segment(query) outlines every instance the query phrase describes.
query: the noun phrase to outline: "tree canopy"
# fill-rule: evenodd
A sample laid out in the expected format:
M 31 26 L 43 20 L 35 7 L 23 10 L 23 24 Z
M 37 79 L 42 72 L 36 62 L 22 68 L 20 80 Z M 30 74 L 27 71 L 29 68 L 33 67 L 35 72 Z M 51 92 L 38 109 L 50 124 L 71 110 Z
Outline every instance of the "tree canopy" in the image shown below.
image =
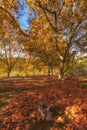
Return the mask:
M 76 0 L 78 1 L 72 0 L 28 0 L 24 1 L 27 6 L 29 6 L 28 11 L 29 14 L 35 13 L 34 14 L 31 21 L 27 21 L 27 24 L 30 24 L 30 28 L 27 31 L 21 28 L 21 26 L 18 20 L 19 17 L 21 17 L 20 12 L 19 14 L 20 9 L 24 8 L 24 6 L 20 4 L 19 0 L 6 0 L 8 1 L 2 0 L 0 3 L 0 23 L 1 21 L 0 28 L 0 34 L 1 42 L 2 42 L 4 38 L 4 42 L 11 42 L 14 38 L 14 41 L 21 45 L 23 50 L 22 49 L 22 54 L 26 54 L 29 56 L 26 58 L 31 57 L 28 55 L 32 55 L 32 58 L 36 59 L 36 58 L 40 59 L 37 61 L 43 63 L 43 65 L 49 66 L 50 69 L 57 67 L 59 69 L 59 73 L 60 77 L 61 78 L 73 64 L 75 59 L 80 55 L 82 55 L 86 54 L 87 48 L 87 9 L 86 7 L 87 5 L 85 0 Z M 17 16 L 16 18 L 15 16 L 15 12 Z

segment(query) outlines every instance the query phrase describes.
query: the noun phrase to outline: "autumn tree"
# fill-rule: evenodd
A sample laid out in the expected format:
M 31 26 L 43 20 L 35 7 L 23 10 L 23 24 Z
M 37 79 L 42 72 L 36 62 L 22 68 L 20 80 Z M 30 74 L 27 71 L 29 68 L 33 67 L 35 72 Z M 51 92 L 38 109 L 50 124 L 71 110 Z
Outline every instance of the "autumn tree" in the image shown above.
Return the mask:
M 11 53 L 12 55 L 11 56 L 16 58 L 14 59 L 18 59 L 18 58 L 20 54 L 16 54 L 16 57 L 15 55 L 11 47 L 14 47 L 12 48 L 16 51 L 18 52 L 15 52 L 16 53 L 20 52 L 22 46 L 22 49 L 21 58 L 23 55 L 24 54 L 26 58 L 26 53 L 27 52 L 23 51 L 24 47 L 23 47 L 24 45 L 26 49 L 26 45 L 25 43 L 27 38 L 29 38 L 28 31 L 22 29 L 21 25 L 19 21 L 20 16 L 21 17 L 20 13 L 20 9 L 23 10 L 24 6 L 20 4 L 19 0 L 1 0 L 0 3 L 0 29 L 1 36 L 2 36 L 3 33 L 3 37 L 1 37 L 1 41 L 2 41 L 3 45 L 6 46 L 6 50 L 8 45 L 8 49 L 10 46 L 10 49 L 8 50 L 12 51 Z M 27 71 L 28 65 L 28 63 L 26 63 L 25 71 Z M 9 68 L 13 68 L 12 66 L 14 65 L 10 65 L 11 67 Z M 15 44 L 13 43 L 14 40 Z M 8 64 L 7 61 L 6 63 Z M 14 46 L 12 45 L 14 44 Z
M 28 30 L 27 32 L 21 29 L 21 28 L 17 19 L 15 18 L 14 13 L 17 12 L 20 7 L 23 8 L 17 0 L 12 1 L 10 0 L 4 1 L 6 0 L 2 0 L 1 2 L 0 0 L 1 21 L 2 24 L 4 20 L 5 26 L 7 20 L 19 33 L 30 38 L 29 48 L 28 48 L 31 53 L 32 51 L 32 56 L 40 57 L 40 59 L 44 59 L 44 61 L 50 61 L 50 59 L 55 59 L 53 55 L 56 55 L 57 55 L 56 61 L 58 61 L 58 67 L 60 71 L 59 72 L 59 77 L 62 78 L 63 76 L 72 65 L 73 61 L 78 54 L 78 52 L 81 53 L 85 53 L 87 49 L 86 47 L 87 43 L 86 40 L 87 42 L 86 34 L 87 36 L 87 27 L 86 29 L 87 19 L 86 21 L 87 13 L 86 4 L 85 0 L 76 0 L 78 1 L 70 0 L 26 0 L 26 2 L 31 8 L 32 9 L 28 11 L 31 12 L 32 12 L 33 9 L 36 15 L 37 21 L 40 21 L 44 24 L 40 24 L 31 22 L 32 23 L 36 26 L 38 25 L 38 29 L 40 27 L 39 31 L 38 32 L 37 27 L 34 28 L 36 28 L 37 32 L 34 31 L 34 32 L 28 35 Z M 51 49 L 50 53 L 54 54 L 50 56 L 45 56 L 49 54 L 49 51 L 46 49 L 47 43 L 51 43 L 49 42 L 52 41 Z M 3 26 L 1 26 L 1 33 L 4 29 Z M 48 59 L 43 57 L 42 55 L 44 55 L 44 57 L 49 57 Z M 43 20 L 41 20 L 41 17 L 43 17 Z M 46 30 L 46 24 L 48 28 Z M 20 38 L 18 39 L 21 39 L 20 42 L 23 40 Z M 17 18 L 20 17 L 19 14 Z M 30 30 L 33 30 L 31 27 Z M 48 40 L 49 39 L 50 39 L 52 40 Z M 36 50 L 35 48 L 36 46 Z
M 18 60 L 19 57 L 21 53 L 22 46 L 18 44 L 20 43 L 19 42 L 21 39 L 19 35 L 22 33 L 20 32 L 18 27 L 17 27 L 18 25 L 8 10 L 8 5 L 6 9 L 5 8 L 4 3 L 1 5 L 0 6 L 0 51 L 1 57 L 3 60 L 5 67 L 6 65 L 6 70 L 9 78 L 11 72 L 13 69 Z M 2 1 L 4 2 L 6 1 Z
M 20 8 L 23 8 L 23 6 L 21 7 L 21 6 L 18 0 L 1 0 L 0 3 L 0 10 L 1 14 L 0 15 L 1 15 L 0 19 L 1 19 L 3 25 L 3 20 L 6 19 L 12 26 L 13 24 L 13 26 L 15 29 L 26 37 L 30 36 L 26 33 L 26 31 L 21 29 L 20 23 L 18 22 L 18 18 L 19 14 L 18 13 L 18 9 Z M 17 15 L 17 19 L 16 17 Z
M 70 0 L 34 0 L 27 0 L 27 2 L 32 9 L 36 10 L 41 13 L 44 17 L 45 14 L 46 19 L 53 31 L 55 39 L 55 51 L 56 51 L 58 56 L 60 60 L 60 72 L 59 74 L 61 79 L 65 73 L 69 68 L 69 64 L 75 55 L 76 53 L 84 51 L 83 52 L 87 49 L 86 47 L 87 43 L 87 37 L 86 39 L 87 32 L 86 27 L 87 21 L 86 16 L 87 18 L 87 11 L 86 7 L 85 0 L 76 1 Z M 59 46 L 64 46 L 64 50 L 61 51 L 61 47 Z M 40 14 L 39 17 L 41 16 Z
M 0 45 L 0 50 L 2 53 L 0 54 L 2 54 L 1 58 L 3 59 L 3 62 L 6 67 L 7 76 L 9 77 L 11 72 L 16 64 L 17 63 L 22 51 L 20 46 L 18 45 L 17 41 L 12 41 L 11 37 L 10 35 L 10 39 L 6 39 L 8 38 L 5 39 L 5 36 L 4 34 L 4 39 L 0 41 L 1 42 Z
M 43 65 L 48 67 L 48 72 L 49 74 L 54 72 L 53 71 L 53 70 L 55 66 L 58 66 L 58 62 L 59 63 L 57 54 L 55 50 L 54 41 L 55 43 L 55 38 L 53 36 L 53 32 L 51 28 L 50 28 L 48 23 L 46 22 L 46 18 L 44 17 L 39 17 L 41 18 L 33 19 L 31 23 L 31 28 L 29 32 L 30 36 L 28 45 L 27 51 L 31 52 L 32 57 L 37 58 L 35 59 L 40 59 L 37 61 L 42 63 L 40 64 L 43 64 Z M 41 63 L 37 63 L 39 64 Z

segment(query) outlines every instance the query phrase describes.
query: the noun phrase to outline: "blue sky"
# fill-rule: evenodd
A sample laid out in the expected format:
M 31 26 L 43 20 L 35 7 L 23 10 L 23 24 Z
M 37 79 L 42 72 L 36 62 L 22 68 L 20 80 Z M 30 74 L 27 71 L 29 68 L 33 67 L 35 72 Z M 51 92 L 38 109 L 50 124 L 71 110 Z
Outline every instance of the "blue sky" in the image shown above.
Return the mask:
M 15 16 L 20 24 L 21 29 L 28 30 L 29 30 L 30 22 L 30 21 L 32 18 L 33 16 L 34 18 L 34 14 L 30 14 L 28 13 L 29 7 L 26 5 L 25 0 L 18 0 L 18 1 L 21 6 L 14 15 L 15 15 Z

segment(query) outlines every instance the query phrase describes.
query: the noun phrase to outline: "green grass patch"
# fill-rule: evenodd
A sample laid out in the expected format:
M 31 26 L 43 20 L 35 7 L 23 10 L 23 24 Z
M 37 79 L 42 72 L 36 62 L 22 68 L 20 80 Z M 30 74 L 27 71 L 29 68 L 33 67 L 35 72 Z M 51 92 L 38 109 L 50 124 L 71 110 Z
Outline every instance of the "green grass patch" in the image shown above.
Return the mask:
M 84 82 L 83 87 L 87 89 L 87 83 L 85 83 Z

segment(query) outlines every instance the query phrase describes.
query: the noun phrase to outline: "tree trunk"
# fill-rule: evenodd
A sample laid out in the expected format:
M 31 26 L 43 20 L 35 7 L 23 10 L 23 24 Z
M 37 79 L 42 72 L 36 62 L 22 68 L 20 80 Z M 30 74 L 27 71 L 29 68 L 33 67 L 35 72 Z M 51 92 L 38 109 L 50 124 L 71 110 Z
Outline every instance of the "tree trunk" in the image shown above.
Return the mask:
M 44 75 L 46 75 L 46 71 L 44 66 Z
M 35 76 L 35 68 L 33 66 L 33 76 Z
M 51 64 L 51 75 L 53 75 L 53 66 Z
M 7 76 L 9 79 L 11 71 L 11 70 L 8 70 Z
M 63 80 L 64 72 L 64 65 L 62 61 L 59 74 L 59 79 L 62 80 Z
M 51 70 L 50 72 L 50 67 L 48 65 L 48 76 L 50 76 Z

